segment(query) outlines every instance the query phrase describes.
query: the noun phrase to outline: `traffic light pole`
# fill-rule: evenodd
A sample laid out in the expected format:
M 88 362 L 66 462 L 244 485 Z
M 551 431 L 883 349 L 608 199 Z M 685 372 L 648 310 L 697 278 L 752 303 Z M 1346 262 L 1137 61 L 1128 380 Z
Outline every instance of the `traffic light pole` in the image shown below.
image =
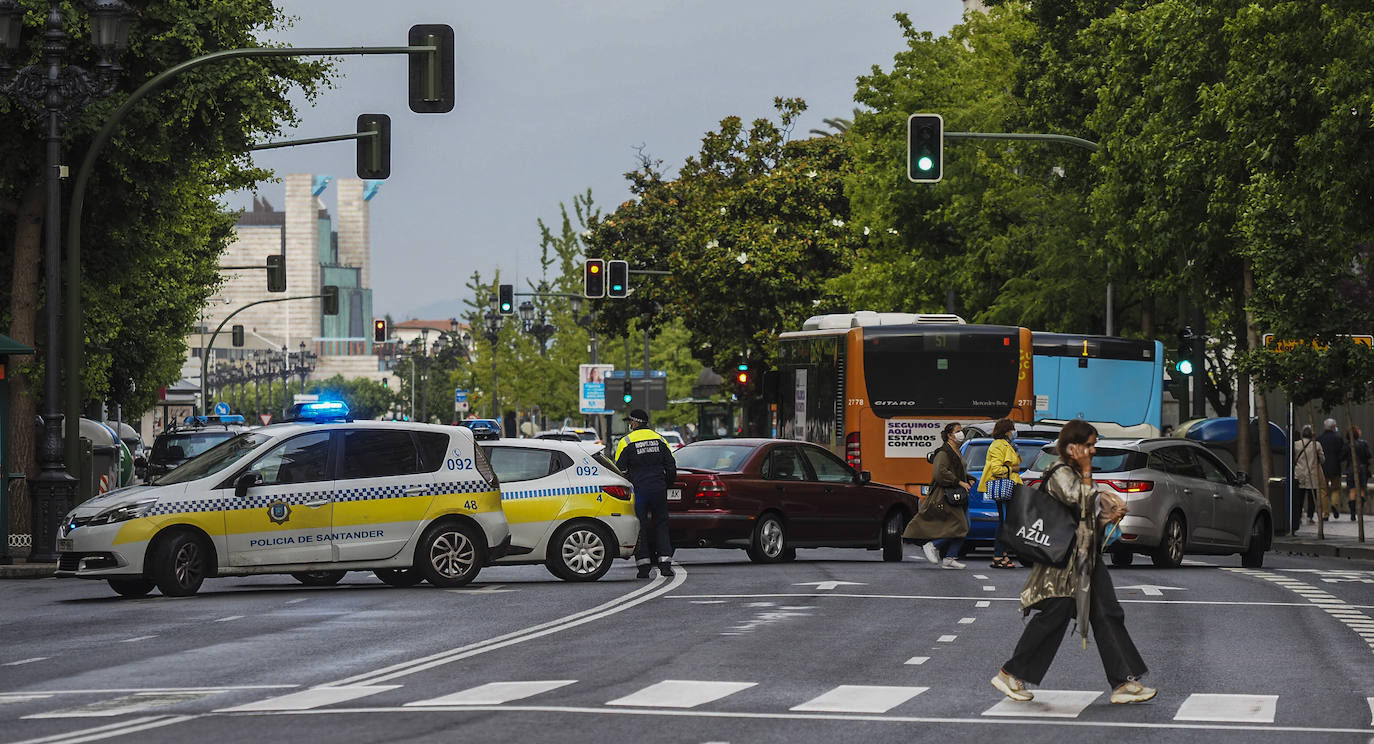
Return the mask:
M 441 47 L 436 44 L 394 47 L 256 48 L 245 48 L 217 51 L 182 62 L 154 76 L 133 92 L 107 119 L 91 141 L 74 180 L 67 226 L 66 273 L 65 321 L 63 338 L 64 406 L 68 421 L 78 421 L 80 416 L 82 359 L 84 338 L 81 290 L 81 223 L 85 194 L 98 156 L 123 121 L 143 98 L 162 88 L 184 72 L 206 65 L 234 59 L 266 57 L 299 57 L 353 55 L 389 55 L 427 53 L 435 58 L 440 55 Z M 79 426 L 66 426 L 65 459 L 67 463 L 76 463 L 79 447 Z M 48 370 L 46 374 L 55 374 L 57 370 Z
M 260 143 L 252 145 L 247 149 L 254 151 L 322 143 L 368 138 L 380 136 L 377 131 L 368 131 L 296 140 Z
M 229 320 L 239 313 L 249 308 L 262 304 L 295 300 L 322 298 L 323 294 L 266 299 L 249 303 L 233 311 L 221 321 L 206 343 L 201 347 L 201 375 L 200 386 L 202 411 L 208 411 L 208 353 L 213 347 L 213 343 Z

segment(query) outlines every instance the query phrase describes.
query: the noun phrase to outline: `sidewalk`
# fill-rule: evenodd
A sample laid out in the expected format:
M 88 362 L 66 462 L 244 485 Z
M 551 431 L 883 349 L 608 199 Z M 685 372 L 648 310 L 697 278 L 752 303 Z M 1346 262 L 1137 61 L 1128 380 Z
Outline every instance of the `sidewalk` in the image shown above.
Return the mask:
M 10 565 L 0 565 L 0 579 L 22 579 L 51 577 L 57 568 L 57 563 L 27 563 L 23 558 L 14 558 L 15 562 Z M 27 552 L 26 547 L 23 551 Z
M 1296 536 L 1275 536 L 1272 551 L 1283 553 L 1337 557 L 1352 559 L 1374 561 L 1374 516 L 1366 515 L 1364 519 L 1366 543 L 1357 542 L 1358 524 L 1352 520 L 1343 508 L 1340 519 L 1327 519 L 1324 528 L 1325 539 L 1317 540 L 1317 524 L 1308 524 L 1304 518 Z

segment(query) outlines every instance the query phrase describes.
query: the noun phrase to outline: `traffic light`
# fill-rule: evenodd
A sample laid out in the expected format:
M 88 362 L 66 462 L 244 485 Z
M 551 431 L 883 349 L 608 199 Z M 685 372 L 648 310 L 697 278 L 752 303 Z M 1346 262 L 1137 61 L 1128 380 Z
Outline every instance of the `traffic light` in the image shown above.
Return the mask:
M 274 254 L 266 256 L 267 281 L 267 288 L 269 292 L 278 293 L 286 291 L 285 256 L 280 254 Z
M 385 319 L 374 319 L 374 343 L 385 343 L 388 335 L 387 322 Z
M 1175 366 L 1176 371 L 1185 376 L 1193 374 L 1194 370 L 1193 358 L 1197 340 L 1191 327 L 1186 326 L 1178 331 L 1177 360 Z
M 409 54 L 409 108 L 416 113 L 449 113 L 455 106 L 455 75 L 454 32 L 450 25 L 438 24 L 421 24 L 410 27 L 408 35 L 408 46 L 438 46 L 438 52 L 414 52 Z
M 751 379 L 751 375 L 748 363 L 739 363 L 737 367 L 735 378 L 736 383 L 741 391 L 745 391 L 749 390 Z
M 232 346 L 237 347 L 243 347 L 245 342 L 245 336 L 244 325 L 232 325 L 231 331 L 232 341 Z
M 623 260 L 608 260 L 606 264 L 607 282 L 606 297 L 623 298 L 628 295 L 628 262 Z
M 908 177 L 912 182 L 923 183 L 935 183 L 942 179 L 943 118 L 937 114 L 912 114 L 908 120 Z
M 323 315 L 332 316 L 337 316 L 339 312 L 339 287 L 332 285 L 323 286 L 322 293 L 322 311 Z
M 500 284 L 498 290 L 498 309 L 501 314 L 506 315 L 511 315 L 515 308 L 513 300 L 514 294 L 513 289 L 513 285 L 507 284 Z
M 622 398 L 627 408 L 633 399 L 632 384 L 627 370 L 623 385 L 623 396 Z
M 606 296 L 605 279 L 605 261 L 601 259 L 587 259 L 584 264 L 584 297 L 589 298 L 602 298 Z
M 357 140 L 356 171 L 359 179 L 385 179 L 389 177 L 391 166 L 391 125 L 390 116 L 383 114 L 362 114 L 357 117 L 356 131 L 360 136 Z

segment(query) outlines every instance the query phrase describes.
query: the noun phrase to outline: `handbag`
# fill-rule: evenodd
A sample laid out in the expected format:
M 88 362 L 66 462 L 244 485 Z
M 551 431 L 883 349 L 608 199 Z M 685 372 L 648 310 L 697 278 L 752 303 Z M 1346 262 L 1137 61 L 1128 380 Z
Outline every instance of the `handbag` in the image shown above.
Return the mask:
M 1073 509 L 1048 493 L 1045 487 L 1053 473 L 1060 465 L 1045 473 L 1039 485 L 1034 488 L 1020 484 L 1015 486 L 999 536 L 1001 542 L 1024 562 L 1041 563 L 1059 567 L 1066 565 L 1074 546 L 1079 518 Z
M 989 479 L 987 486 L 987 495 L 995 502 L 1004 503 L 1011 500 L 1013 496 L 1016 483 L 1009 478 Z
M 964 486 L 960 485 L 950 487 L 946 487 L 943 492 L 945 503 L 951 507 L 962 508 L 968 503 L 968 491 Z

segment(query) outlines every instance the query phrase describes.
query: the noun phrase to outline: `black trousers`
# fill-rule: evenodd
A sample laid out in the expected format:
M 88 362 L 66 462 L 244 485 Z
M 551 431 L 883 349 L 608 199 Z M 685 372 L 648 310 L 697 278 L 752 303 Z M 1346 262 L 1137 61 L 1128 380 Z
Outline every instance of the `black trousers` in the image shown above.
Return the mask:
M 1125 683 L 1128 677 L 1139 678 L 1149 671 L 1124 626 L 1124 612 L 1117 600 L 1107 569 L 1099 559 L 1094 568 L 1091 579 L 1090 624 L 1107 679 L 1112 689 Z M 1070 620 L 1076 616 L 1076 603 L 1072 598 L 1058 597 L 1044 600 L 1035 606 L 1038 611 L 1026 625 L 1012 657 L 1002 668 L 1008 673 L 1024 681 L 1039 685 L 1047 672 L 1062 641 Z
M 674 554 L 669 532 L 669 515 L 666 492 L 655 494 L 635 494 L 634 506 L 640 529 L 635 551 L 636 565 L 643 565 L 669 559 Z

